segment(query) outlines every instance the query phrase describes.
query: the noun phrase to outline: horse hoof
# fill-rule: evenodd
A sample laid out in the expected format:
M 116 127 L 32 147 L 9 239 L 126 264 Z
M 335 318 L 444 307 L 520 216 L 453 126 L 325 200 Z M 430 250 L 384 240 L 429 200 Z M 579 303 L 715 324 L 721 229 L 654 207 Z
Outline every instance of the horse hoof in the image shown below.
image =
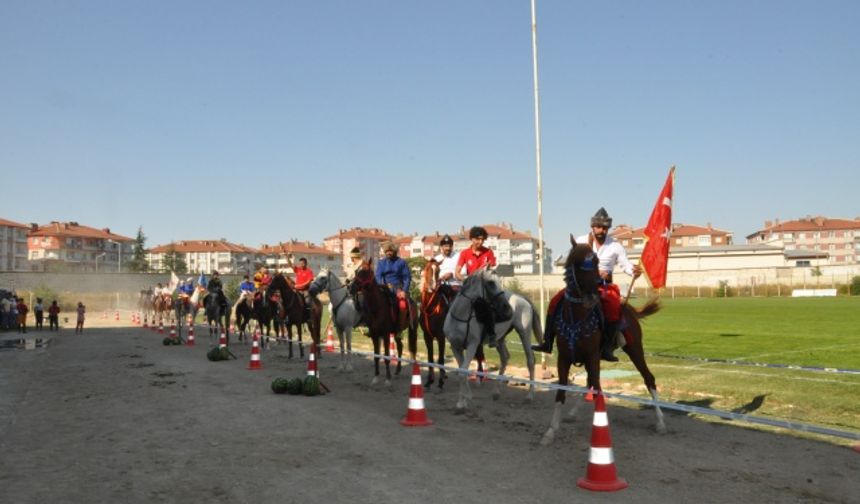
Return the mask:
M 454 413 L 457 415 L 461 415 L 466 413 L 466 407 L 463 405 L 457 404 Z
M 392 384 L 391 380 L 387 379 L 385 381 L 385 388 L 390 389 L 392 388 Z
M 550 428 L 544 435 L 539 443 L 543 446 L 549 446 L 553 443 L 554 439 L 554 431 Z
M 667 433 L 667 429 L 665 425 L 663 424 L 658 424 L 656 427 L 656 432 L 659 434 L 665 434 Z
M 525 398 L 526 402 L 530 402 L 529 403 L 533 402 L 535 395 L 534 397 L 534 393 L 530 392 L 529 392 Z

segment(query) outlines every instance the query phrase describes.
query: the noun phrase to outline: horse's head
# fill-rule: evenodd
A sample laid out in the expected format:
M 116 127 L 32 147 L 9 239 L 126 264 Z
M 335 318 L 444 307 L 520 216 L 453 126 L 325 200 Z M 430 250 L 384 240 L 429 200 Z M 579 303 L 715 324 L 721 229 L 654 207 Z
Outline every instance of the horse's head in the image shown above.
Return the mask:
M 485 284 L 485 278 L 484 276 L 487 272 L 487 270 L 482 268 L 468 275 L 464 280 L 460 290 L 459 295 L 473 302 L 479 298 L 487 298 L 487 290 Z
M 564 278 L 567 285 L 568 295 L 581 296 L 595 294 L 599 283 L 598 262 L 598 258 L 589 245 L 585 243 L 579 244 L 571 234 L 570 238 L 572 246 L 565 263 L 565 271 Z
M 309 291 L 312 296 L 315 296 L 329 288 L 330 278 L 331 273 L 328 269 L 322 268 L 319 273 L 309 285 Z
M 351 294 L 355 295 L 360 291 L 370 291 L 376 284 L 374 272 L 371 260 L 363 261 L 359 267 L 356 270 L 354 279 L 350 286 L 350 290 Z
M 436 260 L 431 258 L 424 267 L 421 277 L 421 288 L 422 292 L 432 292 L 439 286 L 439 275 L 440 265 Z

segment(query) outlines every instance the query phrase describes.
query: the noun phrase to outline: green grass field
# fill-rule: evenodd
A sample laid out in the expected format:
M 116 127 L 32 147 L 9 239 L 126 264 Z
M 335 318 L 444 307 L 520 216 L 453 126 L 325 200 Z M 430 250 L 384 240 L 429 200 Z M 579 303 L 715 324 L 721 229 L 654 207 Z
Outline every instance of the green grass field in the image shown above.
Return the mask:
M 860 375 L 769 368 L 706 362 L 697 359 L 728 359 L 748 362 L 860 370 L 860 297 L 838 297 L 834 298 L 715 298 L 663 300 L 663 310 L 643 321 L 644 345 L 663 400 L 822 426 L 860 433 Z M 618 363 L 603 363 L 603 369 L 613 371 L 602 381 L 607 390 L 646 397 L 646 393 L 640 377 L 622 351 L 616 351 L 622 361 Z M 515 335 L 510 335 L 507 340 L 513 355 L 513 365 L 524 366 L 524 355 Z M 370 349 L 370 339 L 357 333 L 353 340 L 357 348 Z M 584 371 L 578 368 L 574 384 L 585 385 Z M 423 338 L 419 335 L 419 356 L 424 359 Z M 487 355 L 491 365 L 499 358 L 490 350 Z M 548 366 L 554 370 L 554 360 L 550 356 Z M 644 300 L 633 300 L 634 306 Z

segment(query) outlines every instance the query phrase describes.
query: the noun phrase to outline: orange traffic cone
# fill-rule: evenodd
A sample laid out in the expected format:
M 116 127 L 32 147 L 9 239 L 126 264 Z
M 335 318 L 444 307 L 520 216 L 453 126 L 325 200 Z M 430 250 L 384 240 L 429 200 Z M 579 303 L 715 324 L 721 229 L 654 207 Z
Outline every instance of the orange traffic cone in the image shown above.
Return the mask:
M 309 352 L 308 357 L 308 362 L 306 376 L 318 376 L 318 372 L 316 360 L 316 347 L 315 343 L 311 343 Z
M 335 349 L 333 337 L 333 330 L 330 324 L 327 331 L 327 338 L 325 347 L 324 351 L 328 353 L 333 353 L 336 351 Z
M 227 341 L 225 332 L 222 331 L 220 334 L 219 344 L 219 348 L 227 348 Z
M 194 327 L 190 325 L 188 332 L 187 340 L 186 342 L 186 346 L 195 346 L 195 342 Z
M 410 427 L 427 426 L 432 425 L 433 421 L 427 418 L 424 402 L 422 382 L 420 368 L 416 361 L 413 365 L 413 370 L 408 407 L 406 416 L 400 421 L 401 425 Z
M 119 310 L 116 310 L 115 315 L 115 321 L 119 321 L 120 319 Z
M 259 333 L 255 332 L 253 337 L 250 357 L 250 361 L 248 367 L 249 370 L 258 370 L 262 369 L 262 366 L 260 358 L 259 337 Z
M 597 392 L 596 397 L 589 460 L 586 477 L 578 479 L 577 486 L 594 491 L 617 491 L 628 487 L 628 483 L 623 479 L 617 476 L 610 436 L 608 418 L 605 407 L 605 400 L 602 392 Z
M 593 395 L 594 390 L 593 387 L 589 387 L 589 389 L 585 396 L 584 400 L 587 402 L 593 402 L 594 398 L 594 393 Z
M 390 365 L 396 365 L 398 361 L 397 356 L 397 349 L 395 341 L 394 335 L 392 332 L 389 336 L 389 345 Z

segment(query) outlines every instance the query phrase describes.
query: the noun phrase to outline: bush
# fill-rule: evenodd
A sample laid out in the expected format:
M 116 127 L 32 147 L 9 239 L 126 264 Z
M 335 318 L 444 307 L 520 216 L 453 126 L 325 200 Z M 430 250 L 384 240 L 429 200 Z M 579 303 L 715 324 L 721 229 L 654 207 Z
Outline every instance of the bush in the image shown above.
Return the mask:
M 730 297 L 731 295 L 729 286 L 729 282 L 726 280 L 719 281 L 719 286 L 715 297 Z
M 849 294 L 852 295 L 860 295 L 860 276 L 855 276 L 852 278 L 852 282 L 850 286 L 850 290 Z

